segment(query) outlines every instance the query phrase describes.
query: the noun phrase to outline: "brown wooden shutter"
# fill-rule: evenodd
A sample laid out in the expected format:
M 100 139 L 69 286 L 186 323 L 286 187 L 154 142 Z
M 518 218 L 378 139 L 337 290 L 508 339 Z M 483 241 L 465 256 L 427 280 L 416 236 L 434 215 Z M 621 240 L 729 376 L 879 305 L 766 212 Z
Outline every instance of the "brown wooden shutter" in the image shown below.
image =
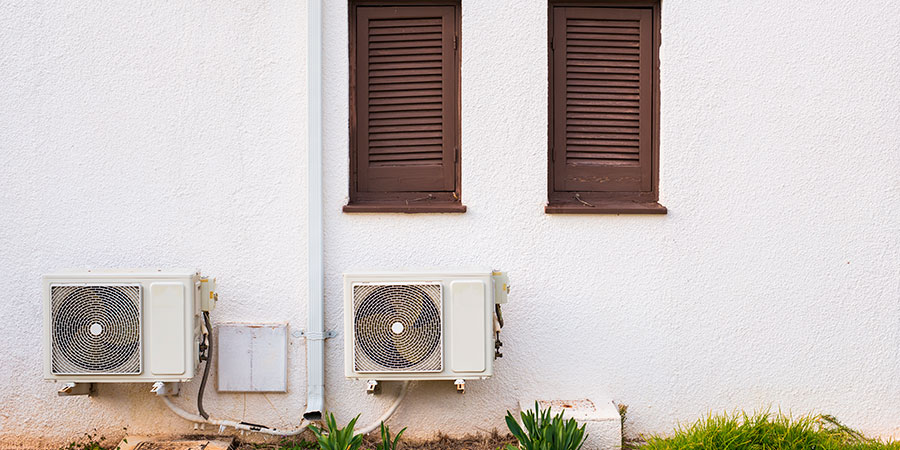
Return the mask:
M 358 6 L 356 10 L 356 121 L 355 140 L 356 192 L 364 194 L 453 192 L 457 189 L 458 115 L 458 72 L 456 54 L 456 6 Z M 385 198 L 403 198 L 396 195 Z
M 576 7 L 554 7 L 552 29 L 552 83 L 551 102 L 553 122 L 551 126 L 552 190 L 556 192 L 576 192 L 643 193 L 653 191 L 652 119 L 653 115 L 653 10 L 648 8 Z

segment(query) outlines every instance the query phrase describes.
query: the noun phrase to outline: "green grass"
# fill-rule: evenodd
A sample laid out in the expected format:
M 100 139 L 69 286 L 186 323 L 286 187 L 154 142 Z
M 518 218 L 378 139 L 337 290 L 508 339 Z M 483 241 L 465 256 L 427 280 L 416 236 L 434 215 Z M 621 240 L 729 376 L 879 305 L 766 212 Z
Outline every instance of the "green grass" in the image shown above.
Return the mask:
M 750 415 L 745 413 L 735 414 L 710 415 L 689 426 L 680 428 L 668 436 L 650 436 L 644 445 L 637 447 L 643 450 L 669 450 L 673 449 L 686 450 L 695 449 L 738 450 L 900 450 L 900 442 L 884 442 L 866 437 L 859 432 L 843 425 L 830 415 L 804 416 L 796 419 L 780 414 L 771 414 L 767 412 Z

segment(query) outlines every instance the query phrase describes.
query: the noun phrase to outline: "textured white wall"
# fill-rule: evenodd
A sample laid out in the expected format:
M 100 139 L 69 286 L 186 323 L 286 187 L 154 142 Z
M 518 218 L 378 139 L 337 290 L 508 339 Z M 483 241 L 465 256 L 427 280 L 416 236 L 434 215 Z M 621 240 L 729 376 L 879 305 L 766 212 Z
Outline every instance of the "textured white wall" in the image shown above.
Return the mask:
M 340 210 L 347 197 L 347 2 L 326 1 L 325 52 L 326 284 L 328 328 L 341 330 L 341 272 L 348 270 L 488 266 L 510 271 L 515 289 L 506 313 L 505 350 L 493 380 L 472 383 L 463 397 L 445 383 L 416 384 L 393 420 L 417 435 L 504 427 L 501 415 L 523 395 L 590 396 L 628 403 L 634 432 L 662 431 L 710 411 L 777 407 L 797 413 L 828 412 L 873 434 L 900 432 L 900 269 L 900 125 L 900 18 L 892 2 L 829 0 L 798 9 L 775 0 L 729 1 L 671 0 L 663 3 L 661 202 L 669 208 L 668 216 L 549 216 L 542 213 L 546 183 L 546 2 L 463 0 L 462 50 L 463 215 L 345 215 Z M 216 321 L 288 321 L 297 329 L 305 324 L 305 6 L 288 2 L 171 5 L 151 1 L 141 5 L 8 4 L 0 17 L 0 282 L 7 287 L 0 306 L 0 443 L 24 434 L 59 439 L 95 426 L 112 435 L 124 424 L 133 432 L 188 430 L 141 387 L 104 387 L 94 399 L 57 399 L 52 384 L 40 381 L 40 274 L 68 266 L 196 266 L 220 277 L 221 302 Z M 209 395 L 210 412 L 284 427 L 300 415 L 305 397 L 303 341 L 292 338 L 289 395 Z M 361 411 L 363 423 L 376 418 L 389 399 L 365 396 L 362 383 L 343 380 L 341 341 L 328 341 L 327 406 L 345 420 Z M 192 406 L 193 393 L 178 401 Z
M 96 398 L 56 398 L 54 383 L 41 381 L 40 274 L 60 267 L 197 267 L 220 278 L 222 300 L 214 318 L 218 321 L 288 321 L 297 328 L 305 323 L 306 203 L 305 2 L 150 2 L 4 2 L 0 9 L 0 271 L 0 359 L 0 447 L 21 441 L 18 436 L 64 440 L 95 427 L 108 436 L 118 435 L 126 424 L 132 432 L 189 431 L 187 423 L 173 416 L 148 391 L 149 386 L 102 386 Z M 221 415 L 285 424 L 302 413 L 305 377 L 303 341 L 292 340 L 289 385 L 294 395 L 215 395 L 215 380 L 207 409 Z M 197 382 L 180 402 L 193 410 Z

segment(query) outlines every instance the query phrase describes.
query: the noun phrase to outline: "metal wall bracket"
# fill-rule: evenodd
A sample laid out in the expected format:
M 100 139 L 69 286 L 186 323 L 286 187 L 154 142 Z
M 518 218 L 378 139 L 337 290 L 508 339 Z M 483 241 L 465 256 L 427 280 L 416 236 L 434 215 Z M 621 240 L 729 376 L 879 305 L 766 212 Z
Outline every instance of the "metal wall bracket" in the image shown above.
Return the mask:
M 178 395 L 180 388 L 180 383 L 172 382 L 158 382 L 153 383 L 151 388 L 151 392 L 159 396 L 171 396 Z
M 379 383 L 375 380 L 367 380 L 367 385 L 366 390 L 367 394 L 376 394 L 380 391 L 380 387 Z
M 466 384 L 465 380 L 462 379 L 458 379 L 454 381 L 456 388 L 456 389 L 459 394 L 464 394 L 466 390 Z
M 96 388 L 94 383 L 82 383 L 68 382 L 63 384 L 61 388 L 58 391 L 58 396 L 69 396 L 82 395 L 93 396 L 96 392 Z
M 298 336 L 295 332 L 293 337 L 302 337 L 308 340 L 323 340 L 334 337 L 338 334 L 333 330 L 328 330 L 324 332 L 311 332 L 304 330 L 300 330 Z

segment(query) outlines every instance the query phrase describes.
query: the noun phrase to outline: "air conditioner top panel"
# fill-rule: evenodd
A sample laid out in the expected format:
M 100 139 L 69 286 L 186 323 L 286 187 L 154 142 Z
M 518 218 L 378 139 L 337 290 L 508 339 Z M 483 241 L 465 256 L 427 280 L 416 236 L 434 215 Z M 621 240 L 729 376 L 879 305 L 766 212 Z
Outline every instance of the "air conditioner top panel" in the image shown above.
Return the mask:
M 94 269 L 82 268 L 80 269 L 61 269 L 44 275 L 45 278 L 63 278 L 84 277 L 89 278 L 93 277 L 100 278 L 161 278 L 192 277 L 200 272 L 195 269 L 172 269 L 150 268 L 114 269 Z

